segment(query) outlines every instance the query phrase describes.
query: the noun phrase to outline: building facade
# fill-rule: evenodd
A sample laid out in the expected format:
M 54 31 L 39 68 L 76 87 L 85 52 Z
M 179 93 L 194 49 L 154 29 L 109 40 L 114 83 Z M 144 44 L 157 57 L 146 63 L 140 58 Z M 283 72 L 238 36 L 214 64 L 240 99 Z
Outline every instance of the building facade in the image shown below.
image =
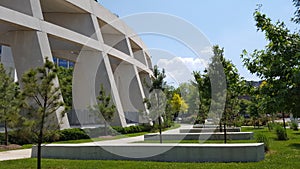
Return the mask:
M 148 92 L 143 81 L 149 81 L 152 74 L 152 65 L 150 57 L 145 45 L 139 37 L 123 22 L 115 15 L 93 0 L 0 0 L 0 44 L 6 48 L 5 53 L 2 49 L 1 59 L 11 56 L 16 70 L 16 74 L 19 80 L 25 71 L 35 67 L 42 66 L 46 57 L 57 62 L 61 59 L 69 61 L 66 66 L 74 66 L 73 83 L 73 104 L 74 114 L 81 125 L 96 124 L 97 120 L 95 116 L 89 112 L 89 107 L 97 103 L 96 97 L 99 92 L 99 87 L 101 83 L 107 92 L 111 94 L 114 103 L 116 107 L 116 112 L 112 125 L 127 126 L 129 122 L 142 123 L 144 115 L 148 113 L 142 99 L 147 98 Z M 60 112 L 57 112 L 57 121 L 61 128 L 67 128 L 70 126 L 68 118 L 60 116 Z M 57 79 L 55 85 L 59 85 Z

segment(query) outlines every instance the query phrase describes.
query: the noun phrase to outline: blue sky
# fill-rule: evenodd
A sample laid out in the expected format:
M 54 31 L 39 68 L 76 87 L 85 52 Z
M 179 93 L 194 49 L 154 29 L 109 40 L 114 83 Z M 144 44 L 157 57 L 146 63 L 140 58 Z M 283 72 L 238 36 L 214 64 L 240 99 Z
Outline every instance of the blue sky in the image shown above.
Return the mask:
M 284 21 L 291 30 L 296 30 L 297 25 L 293 24 L 290 20 L 295 10 L 291 0 L 190 0 L 186 1 L 182 0 L 129 0 L 125 1 L 115 0 L 100 0 L 100 4 L 122 18 L 133 14 L 149 12 L 155 12 L 173 15 L 182 19 L 192 24 L 203 33 L 213 46 L 217 44 L 225 48 L 225 57 L 233 62 L 237 67 L 241 76 L 248 80 L 259 80 L 256 76 L 250 74 L 243 66 L 240 56 L 243 49 L 245 49 L 250 52 L 256 49 L 263 49 L 266 44 L 263 33 L 256 31 L 255 23 L 253 17 L 253 13 L 257 7 L 257 4 L 262 4 L 261 11 L 271 18 L 274 22 L 278 20 Z M 170 54 L 174 57 L 187 58 L 193 58 L 197 57 L 193 52 L 182 44 L 172 39 L 156 35 L 141 35 L 148 48 L 153 49 L 153 48 L 158 49 Z M 160 59 L 153 55 L 153 61 L 155 65 Z M 156 24 L 155 21 L 148 21 L 154 24 Z M 192 68 L 193 70 L 198 68 Z

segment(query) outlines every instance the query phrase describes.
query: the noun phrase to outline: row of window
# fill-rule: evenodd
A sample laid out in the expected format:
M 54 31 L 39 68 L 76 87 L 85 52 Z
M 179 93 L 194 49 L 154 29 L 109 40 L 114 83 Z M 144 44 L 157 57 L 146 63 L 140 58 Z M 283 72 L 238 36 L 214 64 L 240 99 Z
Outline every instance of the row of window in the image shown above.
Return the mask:
M 74 62 L 69 61 L 62 59 L 54 57 L 53 56 L 53 61 L 56 65 L 61 66 L 67 68 L 74 67 Z

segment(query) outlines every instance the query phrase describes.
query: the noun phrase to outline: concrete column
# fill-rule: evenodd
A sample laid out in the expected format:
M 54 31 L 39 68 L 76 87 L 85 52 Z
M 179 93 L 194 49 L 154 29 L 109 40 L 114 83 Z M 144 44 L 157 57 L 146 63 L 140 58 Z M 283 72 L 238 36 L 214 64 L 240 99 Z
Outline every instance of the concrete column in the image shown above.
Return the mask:
M 95 124 L 99 123 L 102 119 L 97 119 L 96 115 L 89 111 L 89 107 L 91 107 L 97 103 L 96 97 L 98 96 L 99 92 L 99 88 L 100 84 L 103 84 L 104 88 L 107 92 L 105 93 L 109 94 L 111 90 L 112 98 L 117 109 L 117 111 L 115 115 L 114 125 L 126 126 L 126 122 L 123 114 L 123 110 L 118 96 L 115 88 L 110 66 L 107 62 L 107 58 L 103 56 L 102 52 L 88 49 L 83 49 L 80 54 L 75 65 L 73 76 L 73 102 L 76 113 L 80 123 L 84 125 L 85 124 Z
M 145 120 L 144 116 L 149 114 L 149 112 L 146 106 L 146 102 L 144 105 L 143 101 L 146 97 L 144 91 L 141 79 L 140 78 L 139 73 L 136 66 L 134 65 L 132 65 L 133 70 L 133 74 L 132 81 L 133 79 L 135 80 L 131 82 L 130 87 L 135 87 L 130 89 L 130 102 L 131 100 L 134 104 L 134 107 L 136 107 L 139 113 L 139 117 L 138 121 L 142 123 L 147 123 Z M 135 55 L 132 44 L 131 44 L 129 39 L 127 36 L 126 40 L 127 44 L 129 47 L 130 56 L 135 57 Z M 145 56 L 141 56 L 143 57 L 141 59 L 145 58 Z M 143 55 L 143 53 L 141 54 Z M 138 59 L 137 57 L 136 59 Z M 134 92 L 134 96 L 133 94 Z
M 33 31 L 17 31 L 11 33 L 12 35 L 12 42 L 11 47 L 12 51 L 18 79 L 21 79 L 22 75 L 31 68 L 34 68 L 42 66 L 45 62 L 45 58 L 48 56 L 49 60 L 53 60 L 48 39 L 47 34 L 43 32 Z M 68 120 L 66 116 L 62 117 L 61 116 L 61 111 L 57 111 L 56 113 L 56 117 L 60 126 L 61 129 L 65 128 L 69 128 L 69 124 Z M 54 82 L 54 86 L 59 86 L 57 77 Z
M 40 0 L 30 0 L 30 3 L 33 17 L 39 18 L 39 19 L 43 20 L 43 16 L 41 7 Z
M 91 17 L 93 25 L 95 29 L 95 34 L 94 36 L 96 40 L 97 38 L 100 43 L 99 44 L 103 50 L 103 44 L 104 42 L 101 31 L 97 17 L 93 14 L 91 14 Z
M 139 117 L 138 114 L 146 111 L 145 106 L 143 103 L 143 100 L 145 97 L 141 87 L 141 83 L 139 78 L 137 74 L 136 68 L 132 65 L 127 63 L 128 62 L 123 62 L 119 64 L 114 73 L 114 76 L 116 80 L 116 83 L 119 93 L 123 107 L 124 113 L 125 111 L 127 115 L 127 119 L 132 121 L 137 122 L 139 121 Z M 134 114 L 136 115 L 131 115 Z
M 115 104 L 117 108 L 118 114 L 115 118 L 114 126 L 117 123 L 123 127 L 127 126 L 126 120 L 125 118 L 124 111 L 120 97 L 117 87 L 113 72 L 112 71 L 110 62 L 108 57 L 106 53 L 104 56 L 104 61 L 108 76 L 110 84 L 113 97 Z

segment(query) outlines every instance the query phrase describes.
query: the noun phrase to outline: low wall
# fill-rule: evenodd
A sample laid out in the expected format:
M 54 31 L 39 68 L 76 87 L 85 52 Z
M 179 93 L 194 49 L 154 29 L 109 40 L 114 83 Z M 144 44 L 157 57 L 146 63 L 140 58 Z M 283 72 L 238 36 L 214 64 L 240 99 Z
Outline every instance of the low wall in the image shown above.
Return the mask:
M 165 140 L 223 140 L 224 138 L 224 133 L 223 133 L 217 132 L 219 133 L 189 133 L 183 134 L 185 133 L 171 134 L 162 134 L 162 139 Z M 227 135 L 227 139 L 230 140 L 249 140 L 253 139 L 253 132 L 228 132 Z M 159 140 L 160 138 L 159 134 L 148 134 L 144 135 L 144 140 Z
M 210 125 L 212 124 L 205 125 L 201 124 L 197 124 L 192 126 L 194 127 L 192 128 L 219 128 L 219 125 Z
M 150 161 L 173 162 L 256 162 L 264 159 L 264 147 L 263 143 L 252 143 L 250 144 L 135 144 L 113 145 L 103 145 L 99 146 L 90 144 L 92 145 L 69 144 L 65 145 L 61 144 L 53 145 L 48 145 L 42 146 L 42 158 L 68 159 L 89 160 L 133 160 Z M 37 147 L 32 147 L 32 157 L 36 157 Z M 147 157 L 148 154 L 156 151 L 161 152 Z M 138 155 L 140 158 L 130 156 L 131 155 Z M 121 155 L 125 153 L 129 156 Z
M 190 129 L 181 129 L 179 130 L 181 134 L 182 133 L 206 133 L 219 132 L 220 130 L 219 128 L 192 128 Z M 236 127 L 234 128 L 226 128 L 226 131 L 229 132 L 241 132 L 241 128 L 240 127 Z M 222 130 L 223 132 L 224 130 L 224 129 Z

